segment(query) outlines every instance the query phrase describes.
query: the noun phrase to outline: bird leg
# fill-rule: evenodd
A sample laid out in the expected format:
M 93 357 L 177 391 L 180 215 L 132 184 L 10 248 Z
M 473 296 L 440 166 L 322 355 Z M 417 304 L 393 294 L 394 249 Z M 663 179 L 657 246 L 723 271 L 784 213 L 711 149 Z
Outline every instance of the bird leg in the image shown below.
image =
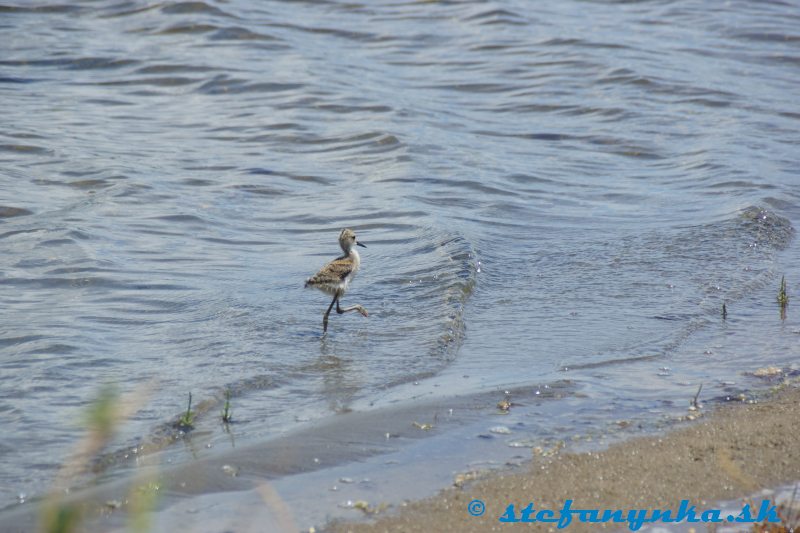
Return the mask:
M 352 311 L 358 311 L 362 316 L 367 317 L 368 313 L 366 309 L 360 305 L 357 304 L 349 307 L 341 308 L 339 305 L 338 299 L 336 302 L 336 310 L 338 314 L 341 314 Z
M 340 294 L 337 290 L 332 301 L 325 313 L 323 317 L 323 333 L 327 332 L 328 317 L 334 305 L 337 304 L 337 312 L 338 310 L 338 299 Z

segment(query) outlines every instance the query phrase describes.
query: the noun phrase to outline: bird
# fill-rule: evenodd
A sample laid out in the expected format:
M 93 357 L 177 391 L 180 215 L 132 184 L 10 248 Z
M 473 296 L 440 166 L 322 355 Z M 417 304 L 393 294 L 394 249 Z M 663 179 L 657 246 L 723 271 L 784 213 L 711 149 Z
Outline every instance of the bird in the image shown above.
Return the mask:
M 323 316 L 323 334 L 327 331 L 329 315 L 335 303 L 337 313 L 341 314 L 352 311 L 358 311 L 362 316 L 367 317 L 368 313 L 364 307 L 358 304 L 343 308 L 339 304 L 339 300 L 345 293 L 360 267 L 360 256 L 355 247 L 360 246 L 366 248 L 364 244 L 358 241 L 354 232 L 350 228 L 346 228 L 341 231 L 338 239 L 343 255 L 327 263 L 313 276 L 307 279 L 305 283 L 306 288 L 315 288 L 327 294 L 332 295 L 333 299 Z

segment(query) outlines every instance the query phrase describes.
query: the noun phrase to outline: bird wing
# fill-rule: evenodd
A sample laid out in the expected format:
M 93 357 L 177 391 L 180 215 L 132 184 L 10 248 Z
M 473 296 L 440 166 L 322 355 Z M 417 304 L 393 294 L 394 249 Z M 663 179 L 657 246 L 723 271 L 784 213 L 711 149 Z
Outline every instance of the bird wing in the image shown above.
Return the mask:
M 347 258 L 340 258 L 332 261 L 327 264 L 315 275 L 308 279 L 305 285 L 333 284 L 337 284 L 343 281 L 353 270 L 353 263 Z

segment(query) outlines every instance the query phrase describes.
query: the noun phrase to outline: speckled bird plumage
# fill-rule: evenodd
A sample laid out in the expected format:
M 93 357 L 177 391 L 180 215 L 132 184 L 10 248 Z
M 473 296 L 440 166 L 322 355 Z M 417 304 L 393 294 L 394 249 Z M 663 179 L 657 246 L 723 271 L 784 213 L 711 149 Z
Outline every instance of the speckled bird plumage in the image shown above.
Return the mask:
M 354 246 L 357 241 L 353 231 L 345 228 L 340 234 L 339 242 L 344 254 L 326 264 L 313 276 L 306 281 L 305 286 L 315 288 L 332 295 L 339 291 L 343 294 L 360 267 L 360 257 Z
M 364 316 L 368 316 L 366 309 L 359 305 L 355 305 L 348 308 L 341 308 L 338 301 L 345 293 L 360 267 L 360 255 L 354 247 L 358 246 L 367 247 L 358 242 L 355 233 L 346 227 L 339 235 L 339 242 L 343 255 L 331 261 L 325 265 L 313 276 L 305 282 L 305 287 L 313 287 L 334 297 L 323 318 L 323 331 L 327 331 L 328 316 L 335 303 L 337 312 L 341 314 L 350 311 L 356 310 Z

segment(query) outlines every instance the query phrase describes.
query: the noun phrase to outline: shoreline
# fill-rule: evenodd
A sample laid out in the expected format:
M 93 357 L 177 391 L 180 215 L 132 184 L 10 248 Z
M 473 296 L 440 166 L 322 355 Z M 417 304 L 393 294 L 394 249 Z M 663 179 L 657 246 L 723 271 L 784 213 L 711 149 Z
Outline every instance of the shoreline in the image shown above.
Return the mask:
M 678 509 L 682 499 L 697 507 L 698 516 L 718 502 L 751 496 L 756 491 L 800 480 L 800 443 L 796 423 L 800 418 L 800 388 L 790 386 L 757 403 L 719 406 L 688 426 L 677 428 L 660 435 L 638 437 L 614 444 L 599 452 L 566 452 L 548 457 L 538 456 L 522 471 L 492 474 L 463 486 L 443 489 L 434 497 L 401 505 L 369 522 L 334 520 L 325 527 L 324 531 L 361 533 L 391 531 L 486 531 L 505 526 L 498 519 L 512 502 L 518 511 L 532 501 L 536 510 L 554 510 L 556 518 L 566 499 L 573 500 L 572 509 L 624 510 L 637 509 Z M 626 524 L 585 524 L 573 519 L 569 531 L 594 531 L 600 526 L 609 529 L 626 528 Z M 479 517 L 471 516 L 466 509 L 473 499 L 485 501 L 485 513 Z M 523 527 L 555 531 L 555 524 L 527 523 Z M 755 503 L 753 516 L 759 511 Z
M 155 532 L 179 528 L 209 532 L 212 525 L 220 530 L 265 531 L 256 525 L 272 524 L 270 531 L 485 531 L 504 526 L 497 520 L 513 502 L 517 515 L 531 502 L 535 511 L 552 510 L 557 518 L 566 500 L 573 500 L 572 509 L 622 510 L 679 510 L 682 499 L 697 507 L 698 516 L 717 502 L 754 494 L 758 489 L 800 480 L 800 449 L 795 428 L 800 410 L 800 389 L 795 381 L 784 381 L 777 392 L 764 392 L 757 404 L 721 404 L 689 415 L 704 414 L 691 423 L 614 442 L 598 452 L 580 446 L 564 449 L 559 446 L 527 448 L 527 457 L 513 454 L 513 469 L 477 469 L 452 477 L 440 475 L 444 464 L 463 464 L 461 440 L 485 425 L 486 405 L 494 405 L 495 392 L 448 398 L 420 399 L 416 403 L 338 417 L 325 431 L 325 447 L 319 447 L 320 427 L 296 431 L 273 441 L 198 458 L 190 463 L 168 467 L 159 460 L 133 478 L 122 478 L 74 492 L 63 501 L 81 504 L 87 530 L 123 530 L 132 510 L 127 500 L 149 480 L 157 480 L 162 496 L 151 517 Z M 0 514 L 0 523 L 10 531 L 33 531 L 40 517 L 39 506 L 30 504 Z M 462 430 L 442 432 L 446 440 L 424 438 L 425 432 L 415 422 L 452 409 L 461 416 L 440 418 L 436 427 L 455 426 Z M 486 502 L 486 512 L 479 518 L 468 515 L 467 506 L 474 498 Z M 598 524 L 581 524 L 574 516 L 569 530 L 596 531 Z M 383 455 L 395 447 L 391 441 L 420 442 L 419 446 L 399 446 L 399 455 Z M 498 440 L 476 439 L 485 447 L 478 454 L 493 453 Z M 547 419 L 547 402 L 536 404 L 537 417 Z M 555 524 L 527 523 L 524 527 L 555 530 Z M 368 480 L 376 465 L 383 465 L 381 479 Z M 524 392 L 534 390 L 527 387 L 511 393 L 526 405 Z M 362 445 L 356 455 L 349 458 L 354 439 Z M 603 524 L 608 529 L 626 529 L 626 524 Z M 367 449 L 376 453 L 374 462 L 363 454 Z M 408 504 L 404 498 L 427 498 Z M 557 398 L 560 388 L 546 389 Z M 383 490 L 394 486 L 394 498 Z M 353 504 L 343 508 L 343 499 Z M 387 442 L 385 431 L 394 436 Z

